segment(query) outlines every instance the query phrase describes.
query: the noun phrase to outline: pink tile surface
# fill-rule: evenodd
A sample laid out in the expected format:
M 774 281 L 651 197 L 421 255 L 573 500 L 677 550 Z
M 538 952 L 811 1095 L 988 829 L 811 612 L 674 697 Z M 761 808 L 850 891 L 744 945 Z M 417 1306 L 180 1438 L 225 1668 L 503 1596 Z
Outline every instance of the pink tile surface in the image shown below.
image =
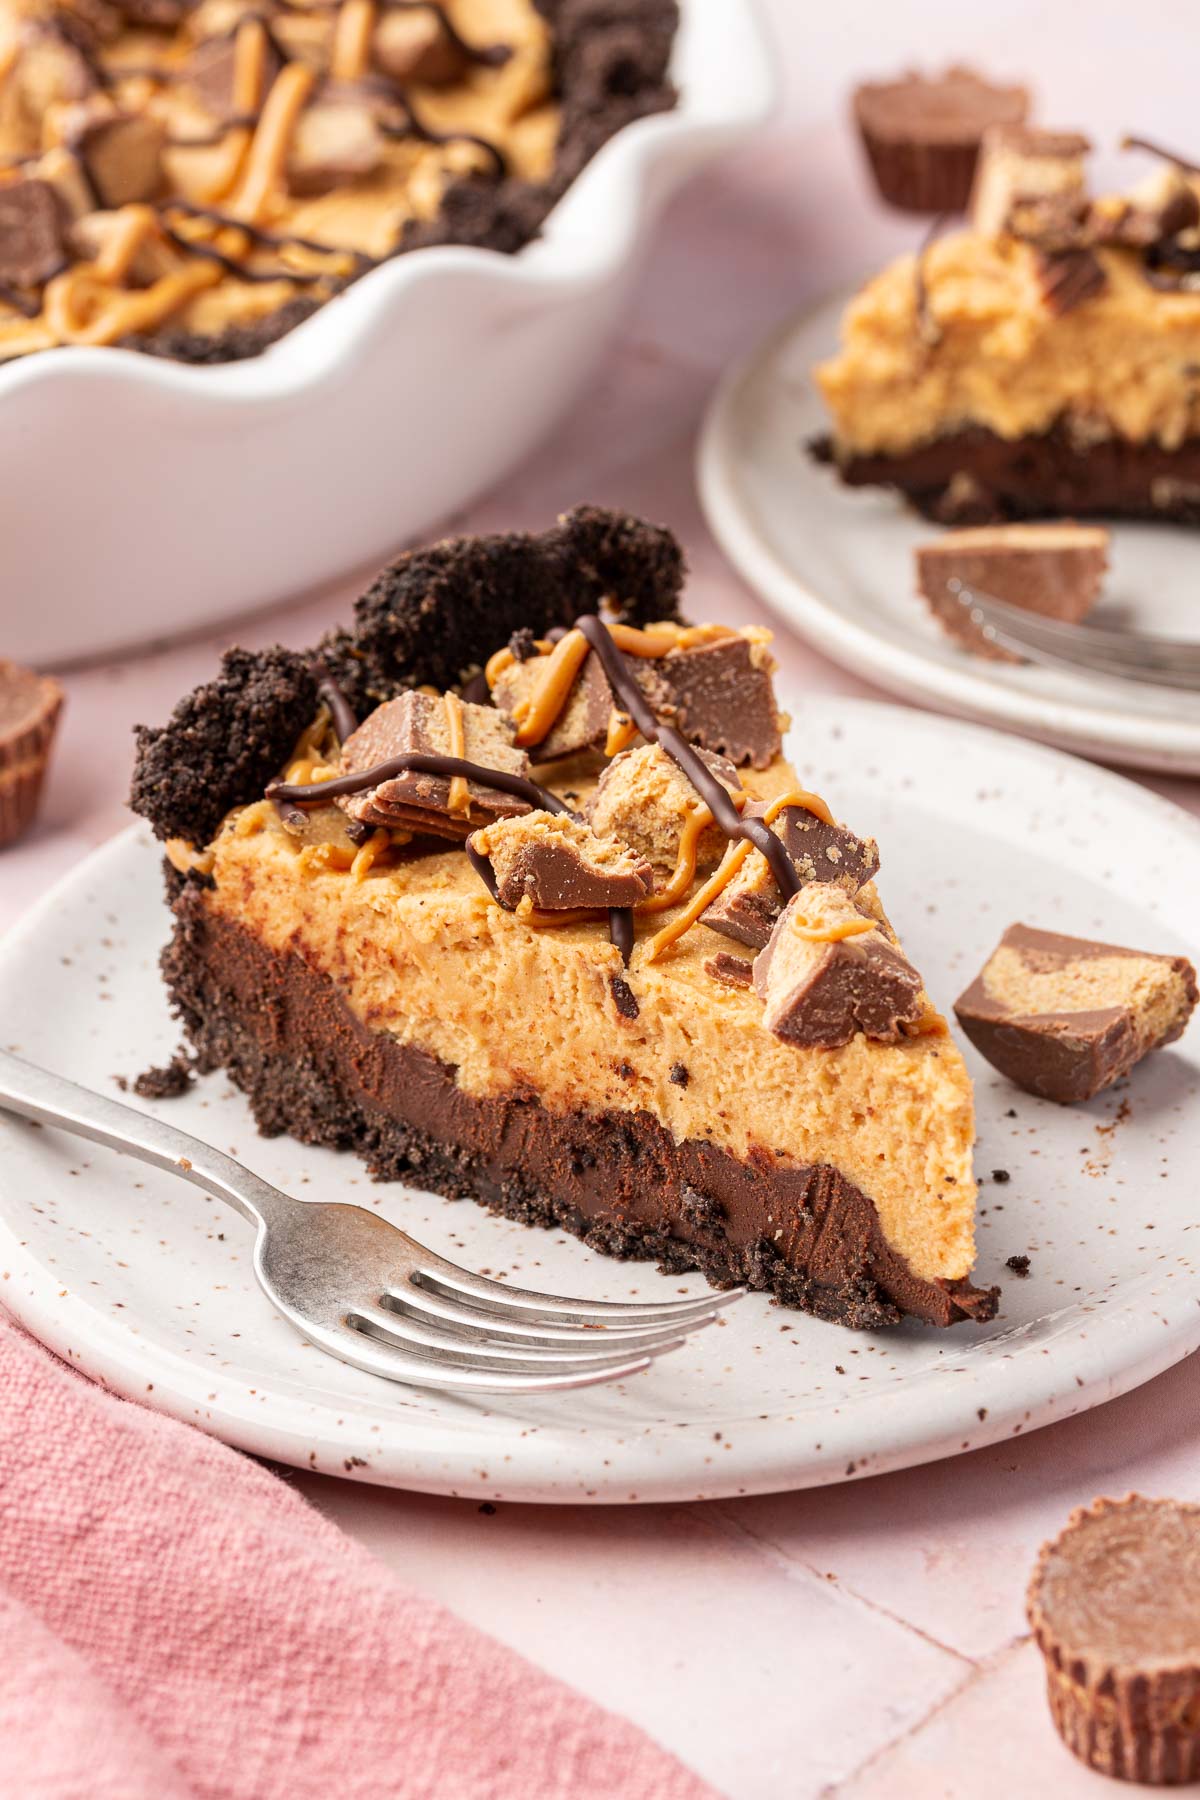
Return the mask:
M 731 1796 L 973 1796 L 1073 1796 L 1107 1791 L 1059 1748 L 1043 1706 L 1036 1653 L 1022 1640 L 1021 1590 L 1035 1549 L 1075 1505 L 1102 1491 L 1200 1494 L 1200 1364 L 1195 1359 L 1135 1394 L 1040 1434 L 938 1466 L 822 1492 L 688 1508 L 610 1511 L 501 1508 L 490 1517 L 465 1504 L 358 1488 L 319 1478 L 296 1478 L 325 1511 L 408 1579 L 641 1724 Z M 1187 59 L 1161 55 L 1182 14 L 1167 0 L 1129 8 L 1093 0 L 1086 58 L 1079 56 L 1076 17 L 1019 0 L 976 11 L 936 0 L 914 9 L 875 4 L 814 10 L 774 0 L 767 7 L 789 77 L 790 97 L 777 127 L 673 208 L 629 322 L 592 393 L 564 430 L 499 492 L 454 523 L 475 529 L 541 523 L 581 498 L 640 509 L 674 526 L 690 549 L 693 611 L 742 621 L 762 616 L 755 598 L 733 577 L 703 528 L 690 481 L 694 434 L 717 373 L 776 320 L 913 240 L 912 227 L 886 217 L 866 199 L 854 146 L 834 118 L 852 73 L 920 59 L 931 43 L 1020 74 L 1035 40 L 1048 116 L 1114 133 L 1148 121 L 1148 93 L 1158 135 L 1196 149 Z M 161 720 L 180 693 L 209 672 L 227 633 L 68 675 L 69 705 L 42 818 L 34 835 L 0 863 L 0 927 L 124 823 L 130 725 Z M 249 622 L 241 640 L 310 642 L 351 597 L 347 589 Z M 871 692 L 781 630 L 776 647 L 787 674 L 822 692 Z M 1157 780 L 1149 785 L 1200 812 L 1195 784 Z

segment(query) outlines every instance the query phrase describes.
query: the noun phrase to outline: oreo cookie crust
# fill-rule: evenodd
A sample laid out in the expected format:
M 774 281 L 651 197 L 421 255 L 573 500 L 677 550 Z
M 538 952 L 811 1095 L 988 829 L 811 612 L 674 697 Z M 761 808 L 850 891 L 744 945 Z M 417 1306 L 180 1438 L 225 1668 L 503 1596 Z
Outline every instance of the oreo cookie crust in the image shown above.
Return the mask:
M 580 507 L 543 534 L 512 533 L 453 539 L 405 553 L 384 569 L 357 603 L 352 627 L 331 633 L 310 651 L 233 649 L 224 656 L 218 676 L 181 701 L 165 727 L 139 726 L 130 804 L 162 839 L 183 838 L 198 846 L 208 842 L 231 807 L 258 798 L 316 712 L 318 669 L 329 671 L 360 715 L 407 689 L 427 684 L 442 689 L 459 687 L 512 632 L 528 627 L 536 637 L 569 625 L 576 614 L 614 596 L 632 625 L 676 618 L 686 564 L 671 532 L 631 516 L 595 507 Z

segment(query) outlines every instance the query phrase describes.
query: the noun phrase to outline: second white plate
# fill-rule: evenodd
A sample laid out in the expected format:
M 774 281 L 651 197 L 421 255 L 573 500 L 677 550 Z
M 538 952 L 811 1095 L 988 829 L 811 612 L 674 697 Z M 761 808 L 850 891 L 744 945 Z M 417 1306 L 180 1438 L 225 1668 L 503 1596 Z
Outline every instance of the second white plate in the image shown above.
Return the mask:
M 948 641 L 929 617 L 913 586 L 912 547 L 938 533 L 885 490 L 849 490 L 807 454 L 806 443 L 827 428 L 827 418 L 811 375 L 812 366 L 834 350 L 847 293 L 779 328 L 720 383 L 699 443 L 698 478 L 702 504 L 716 539 L 747 582 L 803 636 L 845 666 L 900 696 L 1008 728 L 1084 754 L 1174 774 L 1200 774 L 1200 696 L 973 658 Z M 1117 524 L 1107 597 L 1093 619 L 1200 641 L 1200 535 L 1184 527 Z
M 308 1347 L 264 1301 L 252 1277 L 246 1223 L 182 1183 L 67 1136 L 0 1117 L 0 1302 L 63 1357 L 115 1389 L 260 1455 L 363 1480 L 474 1497 L 548 1501 L 680 1500 L 828 1483 L 948 1455 L 1037 1427 L 1129 1390 L 1199 1346 L 1196 1096 L 1200 1085 L 1200 1027 L 1117 1091 L 1066 1110 L 1017 1092 L 971 1054 L 979 1121 L 979 1281 L 1004 1283 L 1001 1315 L 991 1326 L 856 1334 L 749 1296 L 693 1345 L 628 1383 L 510 1402 L 421 1393 L 371 1378 Z M 884 899 L 937 1002 L 947 1007 L 1012 918 L 1200 958 L 1200 827 L 1172 806 L 1120 779 L 1019 740 L 900 708 L 810 698 L 781 686 L 780 700 L 795 716 L 791 750 L 802 779 L 881 844 Z M 155 844 L 133 831 L 84 862 L 0 948 L 0 1042 L 99 1090 L 169 1054 L 177 1039 L 155 964 L 167 927 Z M 370 1204 L 451 1258 L 529 1286 L 617 1299 L 702 1291 L 702 1284 L 597 1256 L 563 1234 L 531 1229 L 399 1184 L 374 1186 L 354 1158 L 256 1135 L 243 1097 L 217 1076 L 163 1107 L 166 1115 L 300 1196 Z M 1009 1256 L 1032 1256 L 1026 1280 L 1005 1269 Z

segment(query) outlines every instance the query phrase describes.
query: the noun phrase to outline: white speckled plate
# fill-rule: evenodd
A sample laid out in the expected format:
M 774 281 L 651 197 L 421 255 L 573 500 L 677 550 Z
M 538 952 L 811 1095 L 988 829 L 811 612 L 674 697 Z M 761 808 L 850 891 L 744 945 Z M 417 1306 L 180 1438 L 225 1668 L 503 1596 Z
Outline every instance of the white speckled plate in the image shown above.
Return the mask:
M 262 1455 L 376 1482 L 507 1500 L 614 1501 L 686 1499 L 832 1482 L 948 1455 L 1045 1424 L 1132 1388 L 1200 1346 L 1200 1151 L 1192 1125 L 1200 1068 L 1200 1030 L 1089 1106 L 1063 1110 L 1015 1091 L 973 1057 L 980 1119 L 980 1279 L 1006 1282 L 1001 1314 L 992 1326 L 857 1335 L 749 1297 L 692 1347 L 627 1384 L 515 1404 L 474 1402 L 403 1390 L 354 1371 L 305 1346 L 262 1300 L 250 1274 L 248 1227 L 191 1188 L 66 1137 L 0 1118 L 0 1298 L 46 1344 L 115 1388 Z M 947 1006 L 1013 918 L 1200 958 L 1200 827 L 1175 809 L 1116 777 L 1014 738 L 895 708 L 782 694 L 796 719 L 791 748 L 804 780 L 882 844 L 884 898 L 937 1001 Z M 177 1043 L 154 967 L 166 926 L 154 847 L 131 832 L 82 865 L 0 948 L 0 1041 L 100 1089 L 167 1056 Z M 613 1298 L 694 1292 L 699 1285 L 593 1255 L 573 1240 L 494 1219 L 479 1208 L 369 1181 L 353 1159 L 255 1135 L 244 1101 L 218 1076 L 167 1106 L 171 1116 L 297 1193 L 376 1204 L 421 1239 L 467 1263 L 534 1285 Z M 1033 1259 L 1024 1281 L 1003 1268 L 1014 1253 Z
M 1200 695 L 1031 666 L 1020 667 L 974 657 L 945 638 L 914 591 L 912 547 L 937 535 L 938 528 L 910 512 L 897 496 L 880 489 L 842 488 L 831 470 L 814 463 L 804 446 L 829 425 L 810 370 L 837 346 L 840 316 L 850 294 L 842 294 L 778 328 L 722 380 L 710 407 L 698 451 L 698 482 L 704 510 L 714 534 L 743 577 L 791 626 L 841 664 L 904 698 L 1008 728 L 1086 755 L 1178 774 L 1200 774 Z M 1196 593 L 1200 538 L 1195 529 L 1124 522 L 1113 525 L 1112 568 L 1092 622 L 1200 640 Z

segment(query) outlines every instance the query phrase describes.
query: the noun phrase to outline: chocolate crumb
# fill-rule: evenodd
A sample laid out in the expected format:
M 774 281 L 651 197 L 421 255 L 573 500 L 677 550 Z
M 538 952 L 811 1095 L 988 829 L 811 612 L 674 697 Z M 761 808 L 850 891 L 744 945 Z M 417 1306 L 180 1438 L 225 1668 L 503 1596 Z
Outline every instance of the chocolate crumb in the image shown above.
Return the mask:
M 151 1100 L 175 1098 L 187 1092 L 194 1080 L 194 1069 L 191 1057 L 184 1050 L 178 1050 L 168 1064 L 149 1067 L 130 1082 L 118 1077 L 118 1085 L 125 1091 L 131 1091 L 139 1097 Z
M 618 1013 L 624 1018 L 632 1020 L 639 1016 L 639 1004 L 636 997 L 625 978 L 619 974 L 613 974 L 610 978 L 610 988 Z
M 494 1516 L 497 1512 L 497 1508 L 491 1501 L 485 1501 L 479 1505 L 478 1510 L 481 1514 L 488 1516 Z
M 985 1421 L 988 1415 L 988 1409 L 985 1407 L 981 1407 L 977 1409 L 977 1416 L 980 1421 L 981 1422 Z
M 509 640 L 508 647 L 516 662 L 523 663 L 531 659 L 537 654 L 534 633 L 530 628 L 523 626 L 513 632 Z
M 1031 1260 L 1029 1256 L 1024 1254 L 1017 1254 L 1006 1259 L 1006 1267 L 1019 1277 L 1024 1278 L 1029 1275 Z
M 1006 1184 L 1011 1180 L 1011 1176 L 1010 1172 L 1002 1168 L 996 1168 L 991 1171 L 991 1178 L 993 1182 L 1000 1184 Z
M 689 1071 L 685 1065 L 679 1062 L 674 1062 L 671 1067 L 669 1077 L 672 1084 L 685 1088 L 689 1085 L 690 1078 Z

